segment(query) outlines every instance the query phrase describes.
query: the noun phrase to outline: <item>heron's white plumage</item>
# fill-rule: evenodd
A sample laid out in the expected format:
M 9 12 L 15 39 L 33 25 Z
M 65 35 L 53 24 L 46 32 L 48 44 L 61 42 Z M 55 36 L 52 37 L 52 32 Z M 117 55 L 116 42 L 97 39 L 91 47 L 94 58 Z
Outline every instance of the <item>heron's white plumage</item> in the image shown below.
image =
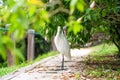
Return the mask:
M 65 57 L 66 57 L 70 60 L 71 59 L 70 48 L 69 44 L 66 38 L 61 30 L 61 29 L 62 28 L 58 27 L 56 36 L 55 37 L 54 41 L 57 49 L 60 53 L 65 55 Z

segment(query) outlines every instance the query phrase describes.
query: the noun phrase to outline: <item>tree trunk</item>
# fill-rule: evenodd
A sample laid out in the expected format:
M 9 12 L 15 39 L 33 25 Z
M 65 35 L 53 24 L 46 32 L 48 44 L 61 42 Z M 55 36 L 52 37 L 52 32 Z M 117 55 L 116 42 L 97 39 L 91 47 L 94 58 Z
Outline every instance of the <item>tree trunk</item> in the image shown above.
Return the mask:
M 111 33 L 111 37 L 113 41 L 113 42 L 116 46 L 118 49 L 118 53 L 116 57 L 119 58 L 120 58 L 120 31 L 119 33 L 120 29 L 120 24 L 116 24 L 115 26 L 114 24 L 110 31 Z

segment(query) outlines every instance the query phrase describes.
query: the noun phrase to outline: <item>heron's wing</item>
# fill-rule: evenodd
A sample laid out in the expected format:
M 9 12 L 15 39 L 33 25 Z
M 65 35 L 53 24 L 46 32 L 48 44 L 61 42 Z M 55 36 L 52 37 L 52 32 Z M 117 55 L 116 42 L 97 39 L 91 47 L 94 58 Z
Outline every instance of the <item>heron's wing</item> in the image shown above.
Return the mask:
M 55 45 L 58 51 L 61 52 L 62 48 L 61 47 L 61 36 L 60 35 L 56 35 L 54 39 Z
M 62 46 L 62 54 L 63 52 L 65 56 L 69 59 L 71 59 L 70 48 L 69 43 L 64 35 L 65 34 L 61 34 L 62 39 L 61 37 L 62 41 L 61 44 L 62 44 L 61 48 Z

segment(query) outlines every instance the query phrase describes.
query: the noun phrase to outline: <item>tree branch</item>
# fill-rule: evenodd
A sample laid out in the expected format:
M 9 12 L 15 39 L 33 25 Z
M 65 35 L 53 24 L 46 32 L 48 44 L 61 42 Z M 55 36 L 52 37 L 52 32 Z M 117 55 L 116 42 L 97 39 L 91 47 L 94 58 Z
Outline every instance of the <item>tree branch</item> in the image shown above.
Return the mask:
M 52 12 L 50 12 L 49 17 L 50 17 L 60 12 L 65 12 L 63 13 L 69 14 L 69 10 L 61 7 L 57 9 Z

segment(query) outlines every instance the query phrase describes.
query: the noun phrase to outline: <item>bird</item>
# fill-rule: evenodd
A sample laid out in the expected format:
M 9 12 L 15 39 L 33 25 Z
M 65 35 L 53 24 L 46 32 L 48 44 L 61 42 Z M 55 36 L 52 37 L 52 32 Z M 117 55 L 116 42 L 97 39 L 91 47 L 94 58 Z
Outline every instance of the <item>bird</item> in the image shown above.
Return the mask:
M 71 59 L 70 48 L 69 43 L 67 39 L 63 33 L 60 26 L 58 26 L 56 35 L 54 39 L 54 42 L 57 49 L 61 54 L 62 56 L 62 62 L 61 69 L 64 70 L 64 56 L 68 58 L 70 61 Z

